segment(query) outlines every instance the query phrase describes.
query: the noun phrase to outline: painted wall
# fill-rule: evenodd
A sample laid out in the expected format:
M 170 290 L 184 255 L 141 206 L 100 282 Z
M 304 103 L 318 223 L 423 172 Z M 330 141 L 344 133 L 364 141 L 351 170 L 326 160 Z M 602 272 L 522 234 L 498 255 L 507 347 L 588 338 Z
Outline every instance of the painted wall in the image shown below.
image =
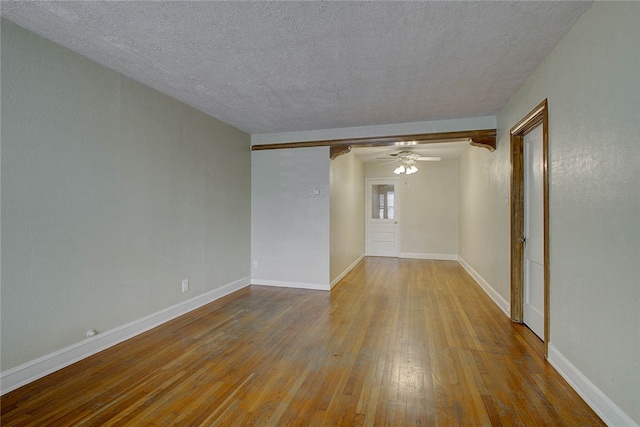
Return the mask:
M 351 152 L 330 161 L 330 279 L 332 284 L 348 270 L 350 266 L 364 255 L 364 179 L 363 164 L 360 159 Z
M 401 234 L 400 247 L 401 257 L 434 258 L 456 259 L 458 250 L 458 161 L 454 159 L 437 162 L 422 162 L 418 164 L 419 171 L 411 175 L 397 175 L 393 174 L 394 165 L 383 165 L 373 162 L 365 163 L 365 178 L 400 178 L 403 182 L 403 189 L 400 195 L 401 208 L 400 219 Z
M 1 181 L 2 201 L 2 242 L 1 299 L 2 371 L 83 340 L 89 327 L 104 332 L 250 275 L 250 136 L 19 27 L 3 19 L 1 27 L 2 153 Z M 181 279 L 190 279 L 190 291 L 181 294 Z
M 474 269 L 503 299 L 504 303 L 508 305 L 510 290 L 510 268 L 509 264 L 510 254 L 510 209 L 509 205 L 510 189 L 510 176 L 509 139 L 501 138 L 504 128 L 499 135 L 500 144 L 495 151 L 469 149 L 459 158 L 459 204 L 459 241 L 458 248 L 461 259 Z
M 330 254 L 329 163 L 329 147 L 253 151 L 251 176 L 252 186 L 251 224 L 252 236 L 252 283 L 322 289 L 329 289 Z
M 640 407 L 637 403 L 640 392 L 640 231 L 640 55 L 640 2 L 596 2 L 581 18 L 498 114 L 498 148 L 494 154 L 471 150 L 461 161 L 460 175 L 461 195 L 460 244 L 464 259 L 490 283 L 505 299 L 509 299 L 509 207 L 504 202 L 509 183 L 509 129 L 546 97 L 549 101 L 550 245 L 550 361 L 565 372 L 591 402 L 606 409 L 601 414 L 613 425 L 640 424 Z

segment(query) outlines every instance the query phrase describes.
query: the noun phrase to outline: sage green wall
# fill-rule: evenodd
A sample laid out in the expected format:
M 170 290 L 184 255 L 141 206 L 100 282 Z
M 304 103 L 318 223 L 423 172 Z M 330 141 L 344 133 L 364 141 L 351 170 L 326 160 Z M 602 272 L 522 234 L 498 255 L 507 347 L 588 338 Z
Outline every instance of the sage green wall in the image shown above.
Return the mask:
M 2 371 L 83 340 L 88 328 L 106 331 L 250 275 L 250 136 L 240 131 L 2 19 L 1 31 L 2 149 L 2 225 L 1 315 Z M 190 291 L 181 294 L 180 280 L 190 279 Z
M 364 255 L 364 183 L 363 162 L 352 152 L 340 156 L 330 162 L 330 281 L 332 282 L 350 267 L 360 256 Z
M 330 182 L 329 173 L 329 147 L 307 147 L 272 150 L 258 150 L 252 152 L 252 228 L 252 284 L 310 288 L 328 290 L 330 281 L 330 207 L 328 190 Z
M 459 158 L 459 239 L 458 248 L 460 257 L 469 265 L 507 301 L 509 301 L 510 273 L 510 209 L 509 204 L 510 186 L 509 129 L 507 129 L 507 139 L 501 138 L 497 148 L 493 153 L 487 150 L 469 149 Z M 503 128 L 498 136 L 502 136 Z
M 595 2 L 498 114 L 498 139 L 496 152 L 468 151 L 461 162 L 461 192 L 460 245 L 465 251 L 463 258 L 505 298 L 509 300 L 508 205 L 503 202 L 509 186 L 509 129 L 546 97 L 549 102 L 550 256 L 550 346 L 563 356 L 636 423 L 640 423 L 640 356 L 640 197 L 640 27 L 640 2 Z

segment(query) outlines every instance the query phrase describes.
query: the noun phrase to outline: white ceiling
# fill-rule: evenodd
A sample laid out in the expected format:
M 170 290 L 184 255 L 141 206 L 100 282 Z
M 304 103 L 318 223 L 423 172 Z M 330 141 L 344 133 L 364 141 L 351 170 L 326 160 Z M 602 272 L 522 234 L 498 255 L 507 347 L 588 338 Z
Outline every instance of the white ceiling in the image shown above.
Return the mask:
M 494 115 L 591 4 L 584 2 L 280 2 L 96 1 L 1 1 L 1 13 L 5 18 L 251 134 L 337 128 Z

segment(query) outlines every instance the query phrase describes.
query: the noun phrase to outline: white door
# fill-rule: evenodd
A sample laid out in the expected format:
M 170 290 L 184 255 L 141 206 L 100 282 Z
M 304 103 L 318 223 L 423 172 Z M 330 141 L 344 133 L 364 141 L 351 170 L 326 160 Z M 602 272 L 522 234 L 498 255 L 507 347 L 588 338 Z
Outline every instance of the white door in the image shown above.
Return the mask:
M 365 211 L 366 215 L 365 225 L 366 229 L 365 238 L 366 242 L 366 254 L 369 256 L 378 256 L 397 257 L 399 252 L 399 214 L 398 179 L 366 179 L 366 190 L 367 194 Z
M 542 124 L 524 136 L 524 142 L 524 229 L 525 244 L 524 257 L 524 323 L 539 337 L 544 341 L 544 216 L 543 181 L 543 149 Z

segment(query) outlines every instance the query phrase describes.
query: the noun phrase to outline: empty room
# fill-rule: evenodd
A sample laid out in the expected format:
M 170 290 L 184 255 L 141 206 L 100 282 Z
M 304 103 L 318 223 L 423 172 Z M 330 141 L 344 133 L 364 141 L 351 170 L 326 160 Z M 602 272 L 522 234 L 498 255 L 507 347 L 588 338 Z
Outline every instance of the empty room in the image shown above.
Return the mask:
M 375 426 L 640 426 L 640 2 L 540 1 L 483 2 L 216 1 L 1 1 L 0 76 L 0 422 L 4 425 Z

